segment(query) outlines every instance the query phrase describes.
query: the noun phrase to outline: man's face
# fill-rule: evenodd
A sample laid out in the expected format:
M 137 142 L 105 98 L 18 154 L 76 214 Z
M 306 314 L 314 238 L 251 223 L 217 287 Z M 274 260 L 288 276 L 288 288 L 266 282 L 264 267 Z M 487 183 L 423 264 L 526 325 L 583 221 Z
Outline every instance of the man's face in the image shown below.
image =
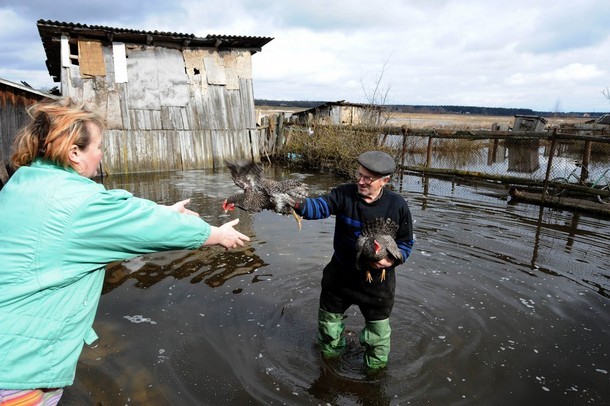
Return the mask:
M 368 170 L 361 165 L 360 165 L 356 173 L 356 179 L 358 187 L 358 193 L 366 199 L 364 200 L 370 201 L 375 200 L 378 196 L 382 189 L 384 185 L 388 182 L 389 178 L 388 176 L 380 176 Z

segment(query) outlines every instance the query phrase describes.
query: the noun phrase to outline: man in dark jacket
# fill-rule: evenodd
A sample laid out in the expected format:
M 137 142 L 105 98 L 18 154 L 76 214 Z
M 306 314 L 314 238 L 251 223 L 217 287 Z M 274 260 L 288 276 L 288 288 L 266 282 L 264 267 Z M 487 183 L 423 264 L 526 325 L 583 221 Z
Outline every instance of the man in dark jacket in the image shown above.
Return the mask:
M 385 367 L 388 361 L 391 330 L 389 320 L 393 305 L 396 282 L 394 268 L 405 262 L 411 253 L 414 241 L 411 214 L 406 200 L 398 194 L 384 188 L 396 168 L 395 162 L 388 154 L 378 151 L 368 151 L 358 157 L 359 166 L 355 175 L 357 182 L 338 186 L 325 195 L 296 201 L 295 210 L 307 220 L 326 218 L 334 214 L 336 218 L 332 259 L 323 270 L 322 287 L 318 320 L 318 341 L 323 357 L 340 356 L 346 344 L 343 336 L 345 312 L 351 305 L 357 305 L 365 319 L 365 326 L 360 335 L 360 342 L 365 348 L 365 364 L 372 369 Z M 363 267 L 357 265 L 357 240 L 366 224 L 376 219 L 391 219 L 398 227 L 394 239 L 401 254 L 400 259 L 388 255 Z

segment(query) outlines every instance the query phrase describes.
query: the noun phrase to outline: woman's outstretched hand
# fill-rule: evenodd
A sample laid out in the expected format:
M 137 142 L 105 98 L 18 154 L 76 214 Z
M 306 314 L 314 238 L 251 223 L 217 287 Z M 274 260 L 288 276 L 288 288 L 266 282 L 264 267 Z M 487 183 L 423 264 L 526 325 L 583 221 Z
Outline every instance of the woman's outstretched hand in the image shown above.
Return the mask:
M 223 224 L 219 227 L 211 226 L 211 232 L 209 237 L 203 245 L 220 245 L 228 249 L 235 248 L 239 246 L 243 246 L 245 242 L 250 241 L 249 237 L 234 229 L 234 226 L 238 224 L 239 219 L 236 219 Z
M 190 203 L 190 199 L 186 199 L 176 203 L 171 206 L 166 206 L 170 208 L 170 209 L 182 214 L 189 215 L 193 215 L 199 217 L 199 213 L 190 210 L 185 207 Z
M 220 245 L 228 249 L 235 248 L 239 246 L 243 246 L 246 242 L 250 241 L 249 237 L 234 229 L 234 226 L 238 224 L 239 219 L 235 219 L 224 224 L 218 227 L 212 225 L 210 235 L 203 245 L 207 246 L 212 245 Z M 166 207 L 181 214 L 199 216 L 199 214 L 186 208 L 186 205 L 190 204 L 190 199 L 186 199 Z

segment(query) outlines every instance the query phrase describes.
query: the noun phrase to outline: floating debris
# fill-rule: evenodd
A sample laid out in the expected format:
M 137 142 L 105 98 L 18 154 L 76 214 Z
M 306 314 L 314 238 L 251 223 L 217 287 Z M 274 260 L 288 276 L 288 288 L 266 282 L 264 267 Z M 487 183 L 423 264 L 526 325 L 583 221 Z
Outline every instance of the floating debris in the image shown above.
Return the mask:
M 157 323 L 149 318 L 146 318 L 141 315 L 138 315 L 130 316 L 127 315 L 123 317 L 133 323 L 139 324 L 140 323 L 144 323 L 157 324 Z

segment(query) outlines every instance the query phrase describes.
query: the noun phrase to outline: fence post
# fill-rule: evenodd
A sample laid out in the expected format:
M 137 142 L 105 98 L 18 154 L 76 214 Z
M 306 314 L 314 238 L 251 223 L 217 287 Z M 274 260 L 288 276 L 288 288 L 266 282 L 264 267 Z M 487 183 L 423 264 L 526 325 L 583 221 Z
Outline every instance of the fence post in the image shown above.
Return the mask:
M 284 122 L 285 114 L 284 112 L 280 112 L 277 119 L 278 120 L 277 125 L 277 129 L 279 149 L 280 150 L 283 148 L 286 142 L 286 138 L 284 128 Z
M 492 165 L 496 161 L 496 157 L 497 151 L 499 145 L 499 141 L 496 137 L 490 142 L 492 143 L 491 148 L 488 149 L 488 158 L 487 163 L 488 165 Z M 496 123 L 495 123 L 493 124 L 492 125 L 492 131 L 498 131 L 500 130 L 500 126 Z
M 401 131 L 401 132 L 403 136 L 402 144 L 401 157 L 401 167 L 405 166 L 404 165 L 405 157 L 406 153 L 407 137 L 410 131 L 411 130 L 406 129 L 402 126 Z
M 429 135 L 427 150 L 426 161 L 426 168 L 429 168 L 431 163 L 432 148 L 433 144 L 433 139 L 432 135 Z
M 273 156 L 277 156 L 279 151 L 281 151 L 284 145 L 283 121 L 283 113 L 273 116 L 274 127 L 273 129 L 275 133 L 276 138 L 275 139 L 275 143 L 273 149 Z
M 585 185 L 589 176 L 589 167 L 591 151 L 592 141 L 588 140 L 585 142 L 582 160 L 582 165 L 581 170 L 580 181 Z
M 551 142 L 548 161 L 546 170 L 541 199 L 542 206 L 545 202 L 547 191 L 548 183 L 552 166 L 553 159 L 555 147 L 557 131 L 557 127 L 553 131 L 551 138 Z
M 403 138 L 402 140 L 401 159 L 401 164 L 399 181 L 400 181 L 399 191 L 401 192 L 403 191 L 404 169 L 404 164 L 406 152 L 406 143 L 407 137 L 409 130 L 405 129 L 404 125 L 400 130 L 402 134 Z

